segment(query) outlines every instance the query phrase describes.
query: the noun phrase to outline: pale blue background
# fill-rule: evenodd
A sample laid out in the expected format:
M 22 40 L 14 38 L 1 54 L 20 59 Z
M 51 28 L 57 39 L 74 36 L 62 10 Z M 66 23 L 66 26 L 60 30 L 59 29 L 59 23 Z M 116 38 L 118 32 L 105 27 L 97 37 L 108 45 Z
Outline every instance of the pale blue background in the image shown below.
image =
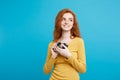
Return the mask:
M 69 8 L 75 12 L 77 17 L 78 22 L 80 26 L 80 30 L 85 43 L 86 50 L 87 64 L 87 71 L 85 74 L 81 74 L 81 80 L 120 80 L 120 47 L 120 0 L 0 0 L 0 80 L 48 80 L 50 75 L 45 75 L 43 72 L 43 67 L 45 60 L 47 52 L 47 47 L 49 42 L 52 40 L 53 36 L 54 21 L 58 11 L 64 8 Z

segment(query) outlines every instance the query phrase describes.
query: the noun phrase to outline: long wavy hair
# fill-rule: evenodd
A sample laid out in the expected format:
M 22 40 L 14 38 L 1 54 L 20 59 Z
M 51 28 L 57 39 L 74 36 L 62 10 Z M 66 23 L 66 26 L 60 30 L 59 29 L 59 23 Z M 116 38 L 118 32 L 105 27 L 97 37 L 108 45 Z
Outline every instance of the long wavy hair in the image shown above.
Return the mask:
M 72 21 L 74 21 L 73 26 L 71 30 L 71 38 L 72 36 L 75 37 L 80 37 L 81 39 L 81 37 L 78 24 L 76 17 L 77 16 L 73 13 L 74 12 L 69 9 L 64 9 L 60 11 L 57 15 L 55 20 L 54 33 L 54 37 L 53 41 L 57 42 L 60 37 L 62 36 L 62 32 L 61 23 L 63 16 L 65 13 L 71 13 L 73 16 L 74 20 Z

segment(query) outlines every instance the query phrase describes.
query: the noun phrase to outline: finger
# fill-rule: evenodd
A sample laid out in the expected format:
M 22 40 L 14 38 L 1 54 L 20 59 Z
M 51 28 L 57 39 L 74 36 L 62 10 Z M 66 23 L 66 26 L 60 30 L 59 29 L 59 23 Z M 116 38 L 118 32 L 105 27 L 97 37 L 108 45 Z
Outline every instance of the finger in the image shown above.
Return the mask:
M 56 53 L 57 53 L 56 49 L 54 48 L 52 48 L 52 51 Z
M 54 48 L 56 44 L 54 43 L 52 47 Z
M 56 45 L 56 43 L 54 43 L 52 47 L 52 50 L 55 51 Z
M 56 52 L 56 48 L 55 50 L 56 46 L 56 43 L 54 43 L 51 49 L 53 51 L 51 52 Z
M 51 52 L 53 55 L 54 51 L 53 48 L 51 48 Z
M 61 50 L 61 48 L 57 46 L 56 49 L 59 53 Z

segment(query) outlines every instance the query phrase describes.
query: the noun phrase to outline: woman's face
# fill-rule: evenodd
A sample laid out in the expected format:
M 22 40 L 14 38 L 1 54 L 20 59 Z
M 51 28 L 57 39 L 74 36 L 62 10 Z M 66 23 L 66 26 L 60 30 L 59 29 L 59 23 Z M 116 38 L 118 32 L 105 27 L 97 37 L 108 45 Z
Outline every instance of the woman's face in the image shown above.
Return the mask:
M 72 14 L 70 13 L 65 13 L 62 18 L 61 25 L 61 27 L 63 31 L 70 31 L 72 28 L 74 23 L 73 19 L 74 19 Z

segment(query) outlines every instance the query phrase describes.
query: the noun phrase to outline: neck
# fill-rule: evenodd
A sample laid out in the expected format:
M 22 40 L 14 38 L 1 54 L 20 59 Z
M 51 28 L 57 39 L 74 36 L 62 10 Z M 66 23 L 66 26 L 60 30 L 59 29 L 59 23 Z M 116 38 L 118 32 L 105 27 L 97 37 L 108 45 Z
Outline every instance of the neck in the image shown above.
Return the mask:
M 70 31 L 62 31 L 62 35 L 61 38 L 64 39 L 70 39 L 71 34 Z

